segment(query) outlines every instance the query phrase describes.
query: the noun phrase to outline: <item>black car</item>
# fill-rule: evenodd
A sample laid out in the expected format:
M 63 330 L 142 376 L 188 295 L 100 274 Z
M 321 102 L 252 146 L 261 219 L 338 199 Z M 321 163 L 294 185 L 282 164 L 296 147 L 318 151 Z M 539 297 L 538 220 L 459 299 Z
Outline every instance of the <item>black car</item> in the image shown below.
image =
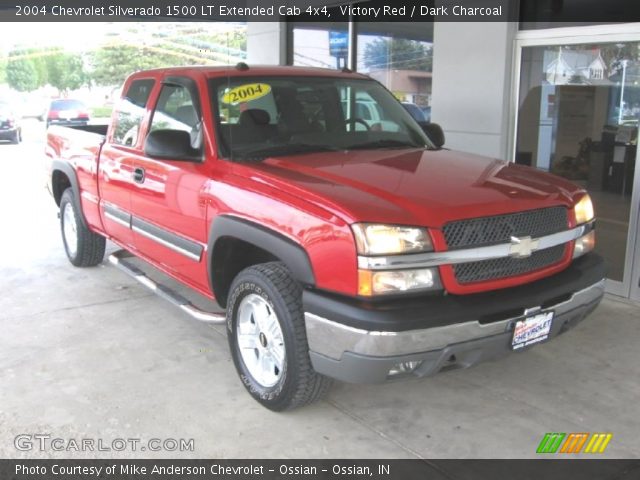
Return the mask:
M 8 104 L 0 103 L 0 140 L 7 140 L 15 144 L 20 143 L 22 138 L 22 132 L 18 116 L 12 108 Z
M 52 101 L 48 110 L 46 122 L 47 128 L 51 125 L 71 126 L 82 125 L 87 125 L 89 121 L 88 107 L 81 101 L 73 99 L 58 99 Z

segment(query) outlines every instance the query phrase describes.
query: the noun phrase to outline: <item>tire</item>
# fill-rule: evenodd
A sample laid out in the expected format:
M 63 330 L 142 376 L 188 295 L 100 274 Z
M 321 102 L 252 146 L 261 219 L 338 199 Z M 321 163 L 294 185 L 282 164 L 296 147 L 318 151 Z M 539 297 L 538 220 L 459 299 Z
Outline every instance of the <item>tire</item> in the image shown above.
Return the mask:
M 229 346 L 236 369 L 245 387 L 252 397 L 265 407 L 274 411 L 284 411 L 308 405 L 320 399 L 328 390 L 331 384 L 330 379 L 315 372 L 310 361 L 302 304 L 302 289 L 282 263 L 270 262 L 249 267 L 239 273 L 232 283 L 227 308 L 227 325 Z
M 64 192 L 61 198 L 60 207 L 60 223 L 63 242 L 66 254 L 69 260 L 74 266 L 81 267 L 88 267 L 97 265 L 102 262 L 105 253 L 106 241 L 104 237 L 92 232 L 85 226 L 81 220 L 79 207 L 76 203 L 72 188 L 68 188 Z

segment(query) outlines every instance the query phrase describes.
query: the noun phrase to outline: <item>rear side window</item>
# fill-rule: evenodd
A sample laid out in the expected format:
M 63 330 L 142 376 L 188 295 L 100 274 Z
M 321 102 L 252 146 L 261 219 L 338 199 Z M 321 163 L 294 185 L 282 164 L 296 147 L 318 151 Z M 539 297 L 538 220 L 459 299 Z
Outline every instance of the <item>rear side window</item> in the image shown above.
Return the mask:
M 113 137 L 113 142 L 117 144 L 128 146 L 136 145 L 138 138 L 139 129 L 143 120 L 147 103 L 154 85 L 155 81 L 151 79 L 142 79 L 133 81 L 123 97 L 119 102 L 116 108 L 115 125 Z
M 77 100 L 67 99 L 63 99 L 61 100 L 54 100 L 51 104 L 50 109 L 54 111 L 69 110 L 88 110 L 85 104 Z

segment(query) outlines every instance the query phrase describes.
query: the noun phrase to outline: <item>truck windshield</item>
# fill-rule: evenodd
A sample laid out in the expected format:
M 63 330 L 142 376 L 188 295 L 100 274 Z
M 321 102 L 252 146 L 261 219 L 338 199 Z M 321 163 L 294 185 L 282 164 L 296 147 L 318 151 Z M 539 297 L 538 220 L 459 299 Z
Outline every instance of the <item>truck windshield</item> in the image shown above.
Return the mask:
M 284 77 L 262 77 L 245 76 L 212 80 L 213 111 L 224 157 L 236 160 L 261 160 L 267 157 L 320 152 L 363 149 L 416 148 L 433 148 L 431 142 L 411 116 L 388 91 L 375 81 L 362 79 L 354 80 L 341 78 L 296 76 Z

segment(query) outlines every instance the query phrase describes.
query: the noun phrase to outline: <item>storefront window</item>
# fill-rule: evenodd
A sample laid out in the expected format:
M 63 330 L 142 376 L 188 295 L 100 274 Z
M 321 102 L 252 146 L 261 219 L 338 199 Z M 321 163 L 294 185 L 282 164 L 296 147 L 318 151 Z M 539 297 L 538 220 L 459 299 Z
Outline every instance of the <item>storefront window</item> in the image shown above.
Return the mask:
M 640 42 L 628 42 L 613 44 L 562 45 L 523 48 L 516 151 L 516 162 L 533 166 L 564 177 L 585 187 L 594 199 L 598 221 L 598 238 L 596 249 L 608 260 L 608 277 L 621 282 L 624 277 L 626 247 L 637 153 L 638 126 L 640 118 Z
M 289 64 L 300 66 L 340 69 L 347 67 L 348 53 L 350 45 L 347 22 L 340 22 L 314 23 L 293 23 L 290 32 L 290 53 Z
M 402 102 L 415 105 L 424 115 L 427 121 L 430 117 L 431 93 L 433 63 L 433 24 L 401 22 L 395 23 L 373 23 L 363 22 L 357 24 L 357 70 L 370 76 L 381 82 Z

